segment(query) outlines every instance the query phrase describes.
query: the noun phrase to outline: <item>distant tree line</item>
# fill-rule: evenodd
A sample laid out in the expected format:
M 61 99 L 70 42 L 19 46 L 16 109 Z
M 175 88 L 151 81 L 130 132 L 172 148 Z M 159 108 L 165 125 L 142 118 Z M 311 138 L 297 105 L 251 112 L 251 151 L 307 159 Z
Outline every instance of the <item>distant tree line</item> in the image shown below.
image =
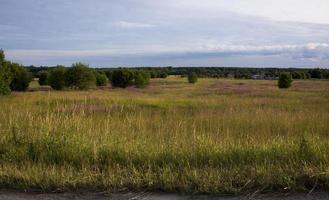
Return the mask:
M 296 68 L 250 68 L 228 67 L 140 67 L 136 68 L 125 68 L 134 71 L 141 71 L 149 73 L 150 78 L 165 78 L 169 75 L 175 75 L 179 76 L 186 77 L 190 74 L 196 74 L 200 78 L 226 78 L 249 79 L 253 79 L 254 76 L 257 75 L 261 77 L 261 79 L 273 79 L 278 78 L 280 74 L 285 73 L 290 73 L 293 79 L 329 79 L 329 69 L 321 68 L 304 69 Z M 39 71 L 51 69 L 51 67 L 32 67 L 27 67 L 32 73 L 36 76 Z M 110 79 L 111 73 L 118 68 L 98 68 L 94 70 L 105 73 Z
M 50 85 L 54 90 L 73 89 L 83 90 L 99 86 L 105 86 L 110 84 L 114 87 L 126 87 L 133 86 L 143 88 L 149 84 L 150 78 L 165 78 L 169 75 L 175 75 L 183 77 L 187 77 L 189 83 L 196 83 L 199 78 L 228 78 L 251 79 L 256 76 L 262 79 L 282 79 L 280 86 L 285 87 L 290 86 L 292 79 L 329 79 L 329 69 L 320 68 L 310 69 L 286 68 L 249 68 L 227 67 L 150 67 L 128 68 L 91 68 L 87 65 L 82 63 L 76 63 L 69 67 L 60 66 L 50 67 L 40 66 L 42 67 L 35 67 L 33 66 L 25 67 L 17 63 L 11 62 L 5 59 L 4 51 L 0 50 L 0 94 L 10 94 L 11 91 L 23 91 L 27 90 L 30 82 L 33 78 L 38 78 L 40 85 Z M 281 74 L 289 74 L 287 76 Z
M 38 78 L 39 84 L 42 85 L 50 85 L 53 89 L 58 90 L 68 89 L 83 90 L 99 86 L 106 86 L 111 83 L 112 87 L 120 87 L 124 88 L 130 86 L 134 86 L 142 89 L 148 85 L 151 76 L 150 72 L 141 70 L 125 69 L 124 68 L 108 71 L 92 69 L 87 64 L 79 63 L 75 63 L 70 67 L 58 66 L 47 68 L 49 67 L 42 67 L 38 68 L 34 67 L 25 67 L 17 63 L 13 63 L 9 61 L 5 60 L 5 56 L 3 50 L 0 50 L 0 95 L 6 95 L 11 93 L 11 91 L 25 91 L 28 89 L 29 85 L 33 78 Z
M 125 88 L 130 86 L 134 86 L 138 88 L 142 88 L 146 87 L 149 83 L 150 77 L 150 73 L 138 70 L 124 69 L 124 68 L 106 72 L 89 68 L 89 66 L 85 64 L 81 63 L 74 63 L 71 67 L 57 66 L 53 68 L 48 69 L 44 69 L 38 72 L 36 76 L 39 78 L 39 85 L 50 85 L 53 89 L 58 90 L 62 90 L 66 88 L 73 89 L 81 90 L 85 90 L 97 86 L 106 86 L 110 84 L 114 87 L 118 87 Z

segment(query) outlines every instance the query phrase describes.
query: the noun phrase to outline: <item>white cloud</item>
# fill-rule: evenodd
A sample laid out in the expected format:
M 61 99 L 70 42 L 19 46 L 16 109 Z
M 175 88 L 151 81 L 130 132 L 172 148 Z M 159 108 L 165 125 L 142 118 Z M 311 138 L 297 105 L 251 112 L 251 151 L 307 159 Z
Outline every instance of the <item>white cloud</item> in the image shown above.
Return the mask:
M 117 27 L 124 28 L 151 28 L 155 26 L 155 25 L 147 23 L 141 23 L 133 22 L 123 21 L 120 21 L 112 23 Z
M 121 56 L 120 63 L 128 62 L 129 58 L 135 56 L 139 58 L 140 63 L 149 63 L 151 57 L 158 62 L 161 62 L 153 56 L 164 56 L 168 62 L 179 57 L 184 58 L 180 63 L 192 63 L 195 57 L 203 57 L 204 66 L 210 65 L 207 59 L 215 58 L 222 59 L 226 57 L 237 63 L 233 58 L 239 60 L 238 56 L 252 57 L 251 55 L 267 57 L 271 55 L 277 55 L 278 59 L 269 60 L 268 65 L 284 64 L 286 66 L 292 66 L 290 60 L 313 59 L 322 59 L 325 64 L 329 64 L 329 49 L 328 45 L 329 37 L 329 0 L 321 0 L 304 1 L 296 0 L 198 0 L 164 0 L 160 1 L 148 0 L 140 0 L 112 1 L 100 0 L 96 3 L 86 0 L 66 4 L 66 0 L 50 1 L 43 1 L 42 5 L 33 2 L 38 0 L 26 0 L 25 4 L 19 0 L 11 0 L 1 6 L 0 18 L 7 24 L 0 24 L 0 48 L 5 49 L 7 58 L 25 64 L 52 63 L 58 63 L 62 60 L 76 60 L 94 58 L 90 64 L 97 63 L 107 64 L 116 63 L 112 60 Z M 240 61 L 242 65 L 249 61 Z M 9 12 L 15 9 L 15 13 Z
M 120 48 L 97 50 L 7 50 L 6 54 L 8 58 L 13 60 L 22 59 L 60 57 L 89 57 L 108 56 L 108 57 L 136 55 L 143 56 L 149 56 L 163 54 L 179 55 L 182 54 L 206 54 L 210 53 L 216 55 L 224 54 L 227 56 L 252 55 L 284 55 L 293 57 L 296 59 L 315 59 L 313 58 L 329 59 L 329 44 L 325 43 L 311 43 L 303 45 L 266 45 L 262 46 L 240 45 L 225 45 L 213 43 L 203 44 L 196 43 L 194 44 L 188 44 L 179 47 L 173 46 L 153 45 L 140 47 Z
M 198 15 L 205 15 L 219 14 L 223 11 L 229 11 L 237 13 L 268 18 L 273 20 L 306 22 L 315 23 L 320 23 L 329 24 L 329 17 L 328 13 L 329 7 L 329 0 L 314 0 L 310 1 L 304 0 L 233 0 L 227 1 L 229 0 L 182 0 L 178 1 L 174 0 L 165 0 L 160 3 L 158 1 L 144 0 L 153 5 L 154 6 L 158 5 L 159 10 L 163 9 L 167 7 L 175 9 L 179 13 L 177 10 L 185 11 L 184 14 L 188 13 L 188 11 L 194 12 L 198 12 Z

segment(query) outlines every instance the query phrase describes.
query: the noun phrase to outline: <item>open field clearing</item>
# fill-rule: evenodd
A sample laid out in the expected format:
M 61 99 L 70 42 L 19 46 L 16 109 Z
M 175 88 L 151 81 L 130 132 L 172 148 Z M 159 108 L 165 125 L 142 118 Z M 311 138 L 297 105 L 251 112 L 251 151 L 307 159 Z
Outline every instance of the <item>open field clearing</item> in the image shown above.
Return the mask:
M 79 189 L 117 191 L 160 191 L 196 194 L 244 194 L 253 191 L 310 191 L 314 189 L 329 189 L 329 81 L 311 80 L 295 81 L 290 89 L 277 89 L 277 81 L 259 80 L 200 79 L 196 85 L 188 84 L 184 78 L 171 77 L 166 79 L 153 79 L 146 89 L 129 88 L 125 89 L 104 89 L 84 91 L 39 91 L 20 93 L 14 93 L 10 96 L 0 96 L 0 187 L 14 189 L 40 189 L 44 191 L 69 191 Z

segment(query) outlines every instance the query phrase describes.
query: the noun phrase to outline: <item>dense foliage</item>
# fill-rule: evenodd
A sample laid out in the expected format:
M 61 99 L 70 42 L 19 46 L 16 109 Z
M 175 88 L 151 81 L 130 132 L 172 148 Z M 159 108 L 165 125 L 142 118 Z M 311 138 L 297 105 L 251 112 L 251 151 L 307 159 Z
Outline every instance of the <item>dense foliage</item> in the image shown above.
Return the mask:
M 10 85 L 11 90 L 16 91 L 25 91 L 27 90 L 32 79 L 32 75 L 31 73 L 27 71 L 28 70 L 21 65 L 16 63 L 10 63 L 10 68 L 12 75 L 12 79 Z
M 198 80 L 198 78 L 196 74 L 194 73 L 190 73 L 188 76 L 188 82 L 192 84 L 196 83 Z
M 96 79 L 95 75 L 91 69 L 90 70 L 89 66 L 82 63 L 75 63 L 71 67 L 67 69 L 65 77 L 66 86 L 75 89 L 79 89 L 84 90 L 96 85 Z
M 0 95 L 7 95 L 11 93 L 11 92 L 10 88 L 8 84 L 4 79 L 0 71 Z
M 278 87 L 281 88 L 288 88 L 290 87 L 293 80 L 292 79 L 292 75 L 289 73 L 283 73 L 281 74 L 280 74 L 278 82 Z
M 4 53 L 1 49 L 0 52 L 0 95 L 5 95 L 10 94 L 10 89 L 8 81 L 5 75 L 6 75 L 6 65 Z
M 0 94 L 3 95 L 10 94 L 11 90 L 16 91 L 25 91 L 28 89 L 30 81 L 32 80 L 32 75 L 26 68 L 19 64 L 10 62 L 5 60 L 5 56 L 3 51 L 1 49 L 0 51 Z
M 294 68 L 249 68 L 227 67 L 138 67 L 136 68 L 125 68 L 136 71 L 135 70 L 139 71 L 140 70 L 150 73 L 151 78 L 165 78 L 169 75 L 176 75 L 184 77 L 191 73 L 195 73 L 199 78 L 226 78 L 249 79 L 277 79 L 281 73 L 287 72 L 292 74 L 293 79 L 329 79 L 329 69 L 321 68 L 308 69 Z M 99 68 L 95 70 L 97 71 L 104 72 L 111 82 L 112 73 L 118 68 Z M 52 68 L 40 67 L 28 67 L 28 69 L 35 74 L 36 77 L 39 71 Z
M 109 81 L 109 80 L 106 75 L 106 74 L 101 72 L 97 72 L 95 73 L 96 81 L 96 85 L 99 86 L 104 86 L 108 85 Z
M 48 81 L 49 73 L 48 71 L 40 71 L 38 75 L 39 81 L 38 79 L 39 85 L 48 85 Z
M 162 78 L 167 78 L 168 76 L 167 72 L 163 72 L 159 73 L 159 76 L 157 77 Z
M 52 88 L 56 90 L 60 90 L 64 89 L 65 85 L 66 69 L 65 67 L 58 65 L 58 66 L 52 69 L 49 74 L 48 81 L 49 84 Z
M 130 86 L 132 86 L 134 83 L 134 75 L 132 71 L 127 69 L 119 69 L 114 71 L 113 71 L 111 79 L 111 83 L 113 87 L 119 87 L 124 88 Z
M 145 88 L 148 84 L 149 86 L 150 78 L 150 74 L 147 72 L 143 71 L 139 70 L 141 71 L 135 71 L 134 76 L 134 85 L 139 88 Z

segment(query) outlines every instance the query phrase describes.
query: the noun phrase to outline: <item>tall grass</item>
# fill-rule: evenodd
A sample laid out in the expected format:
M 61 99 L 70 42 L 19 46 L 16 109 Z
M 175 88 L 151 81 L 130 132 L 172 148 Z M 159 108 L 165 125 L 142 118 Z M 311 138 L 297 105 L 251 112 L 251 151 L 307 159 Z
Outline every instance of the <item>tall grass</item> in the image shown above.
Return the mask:
M 116 89 L 107 91 L 93 90 L 89 91 L 39 92 L 16 93 L 8 97 L 0 97 L 0 187 L 26 189 L 35 188 L 47 191 L 80 189 L 117 191 L 126 190 L 158 190 L 191 193 L 209 193 L 213 194 L 234 193 L 242 193 L 258 189 L 282 191 L 290 190 L 307 190 L 313 188 L 329 189 L 329 81 L 305 81 L 295 82 L 295 86 L 288 90 L 278 90 L 274 81 L 227 80 L 202 79 L 195 85 L 189 85 L 184 79 L 170 78 L 165 80 L 153 80 L 150 87 L 146 89 Z

